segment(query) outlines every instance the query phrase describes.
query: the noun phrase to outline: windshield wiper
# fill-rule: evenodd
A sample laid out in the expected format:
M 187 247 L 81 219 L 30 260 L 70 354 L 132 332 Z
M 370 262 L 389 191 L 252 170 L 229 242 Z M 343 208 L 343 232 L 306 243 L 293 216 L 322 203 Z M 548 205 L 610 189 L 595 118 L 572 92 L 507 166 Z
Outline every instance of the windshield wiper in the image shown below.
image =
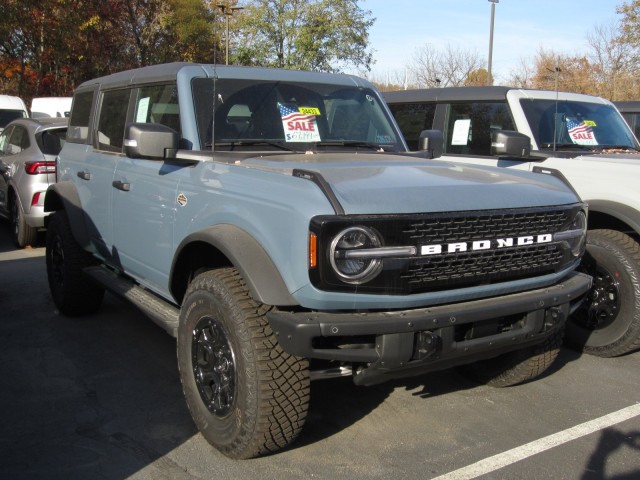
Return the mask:
M 368 142 L 360 141 L 344 140 L 337 140 L 335 141 L 328 141 L 316 142 L 315 145 L 324 147 L 327 146 L 329 147 L 334 146 L 360 147 L 364 147 L 378 151 L 384 151 L 384 149 L 381 145 Z
M 582 145 L 578 144 L 570 143 L 559 143 L 555 144 L 549 143 L 545 143 L 542 148 L 545 149 L 549 149 L 554 150 L 554 146 L 556 150 L 569 150 L 573 149 L 582 150 L 593 150 L 595 146 Z
M 221 142 L 216 142 L 215 145 L 217 147 L 231 147 L 231 149 L 238 146 L 259 146 L 263 145 L 270 146 L 277 148 L 281 150 L 293 152 L 297 152 L 298 150 L 292 147 L 287 146 L 281 142 L 277 142 L 265 140 L 233 140 L 235 141 Z M 209 148 L 213 145 L 207 144 L 204 146 Z

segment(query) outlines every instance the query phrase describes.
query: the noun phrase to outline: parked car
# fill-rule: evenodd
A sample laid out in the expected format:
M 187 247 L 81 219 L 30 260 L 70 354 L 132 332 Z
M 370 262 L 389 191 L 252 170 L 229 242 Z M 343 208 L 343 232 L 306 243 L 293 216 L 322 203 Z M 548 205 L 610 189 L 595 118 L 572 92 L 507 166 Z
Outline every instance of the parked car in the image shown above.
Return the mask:
M 58 180 L 46 193 L 47 229 L 46 259 L 50 290 L 56 306 L 65 315 L 87 314 L 98 309 L 105 289 L 122 294 L 177 339 L 178 368 L 189 411 L 205 439 L 229 457 L 246 458 L 277 451 L 297 438 L 308 412 L 311 380 L 347 375 L 361 386 L 464 364 L 475 377 L 498 387 L 529 381 L 550 366 L 557 355 L 567 316 L 590 286 L 590 276 L 574 272 L 584 251 L 587 207 L 563 181 L 550 175 L 431 162 L 422 154 L 410 154 L 386 105 L 372 83 L 354 76 L 288 70 L 175 63 L 122 72 L 82 83 L 75 92 L 66 143 L 59 156 Z
M 0 95 L 0 133 L 4 129 L 7 124 L 13 120 L 19 118 L 26 118 L 30 116 L 23 100 L 16 96 L 4 95 Z
M 594 277 L 594 286 L 583 308 L 571 317 L 567 327 L 567 342 L 573 346 L 590 354 L 608 357 L 620 355 L 640 348 L 640 190 L 637 185 L 640 174 L 640 145 L 619 112 L 610 101 L 593 96 L 562 92 L 521 89 L 506 87 L 461 87 L 388 92 L 384 95 L 412 149 L 419 149 L 432 133 L 440 138 L 444 134 L 444 154 L 438 159 L 468 164 L 505 167 L 514 170 L 544 171 L 568 179 L 582 199 L 589 204 L 588 243 L 583 269 Z
M 12 237 L 15 244 L 20 247 L 31 245 L 36 242 L 38 230 L 44 228 L 44 197 L 48 186 L 55 182 L 56 166 L 56 157 L 64 144 L 68 119 L 36 119 L 22 118 L 9 123 L 0 136 L 0 214 L 10 219 Z

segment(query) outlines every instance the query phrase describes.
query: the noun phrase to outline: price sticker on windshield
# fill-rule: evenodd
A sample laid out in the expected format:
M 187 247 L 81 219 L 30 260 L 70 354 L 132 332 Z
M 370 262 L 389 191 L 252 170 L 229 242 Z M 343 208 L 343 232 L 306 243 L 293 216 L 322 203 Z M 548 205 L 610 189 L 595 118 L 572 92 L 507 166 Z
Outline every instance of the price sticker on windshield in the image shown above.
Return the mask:
M 319 116 L 321 113 L 318 107 L 299 107 L 298 109 L 300 113 L 307 115 L 314 115 Z

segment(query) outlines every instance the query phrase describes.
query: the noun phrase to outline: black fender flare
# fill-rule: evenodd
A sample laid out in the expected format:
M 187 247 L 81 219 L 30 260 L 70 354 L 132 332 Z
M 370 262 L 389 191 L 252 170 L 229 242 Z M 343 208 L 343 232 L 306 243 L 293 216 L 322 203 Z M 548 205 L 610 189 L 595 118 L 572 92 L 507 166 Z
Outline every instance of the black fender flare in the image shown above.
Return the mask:
M 585 200 L 589 207 L 589 211 L 602 213 L 617 219 L 630 227 L 636 234 L 640 235 L 640 211 L 627 205 L 607 200 L 594 199 L 592 200 Z
M 44 212 L 51 212 L 65 210 L 71 227 L 72 233 L 77 242 L 85 249 L 89 249 L 91 243 L 89 233 L 86 226 L 85 216 L 76 186 L 71 181 L 62 181 L 49 186 L 45 195 L 44 208 Z M 45 217 L 45 226 L 49 217 Z
M 177 249 L 172 263 L 170 275 L 170 289 L 173 297 L 181 303 L 188 278 L 182 266 L 185 262 L 189 263 L 189 252 L 192 246 L 205 244 L 212 247 L 228 260 L 240 273 L 246 284 L 252 297 L 263 304 L 272 305 L 297 305 L 298 303 L 291 295 L 276 265 L 256 239 L 244 230 L 236 226 L 228 224 L 223 224 L 206 228 L 190 235 L 183 239 Z

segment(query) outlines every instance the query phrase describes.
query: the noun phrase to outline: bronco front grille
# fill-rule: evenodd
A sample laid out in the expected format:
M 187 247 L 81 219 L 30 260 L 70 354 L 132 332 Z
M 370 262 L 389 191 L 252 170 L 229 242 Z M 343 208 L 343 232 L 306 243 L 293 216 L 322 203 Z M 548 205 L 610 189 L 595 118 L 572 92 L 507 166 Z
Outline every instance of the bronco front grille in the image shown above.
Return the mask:
M 492 284 L 538 276 L 559 271 L 575 260 L 564 242 L 554 241 L 536 244 L 505 246 L 498 248 L 448 252 L 446 246 L 450 244 L 490 241 L 494 247 L 497 239 L 515 239 L 523 237 L 553 234 L 568 228 L 582 205 L 574 205 L 566 207 L 537 208 L 483 212 L 458 212 L 446 214 L 423 214 L 386 217 L 366 216 L 316 217 L 312 223 L 312 230 L 319 236 L 322 253 L 328 251 L 327 245 L 338 232 L 350 225 L 363 225 L 376 230 L 382 238 L 385 246 L 416 246 L 417 255 L 398 258 L 385 258 L 383 272 L 369 283 L 356 286 L 343 284 L 333 273 L 327 257 L 320 256 L 318 272 L 311 272 L 312 283 L 325 290 L 352 291 L 356 288 L 363 293 L 408 294 Z M 425 255 L 420 253 L 423 246 L 443 245 L 443 252 L 435 255 Z

